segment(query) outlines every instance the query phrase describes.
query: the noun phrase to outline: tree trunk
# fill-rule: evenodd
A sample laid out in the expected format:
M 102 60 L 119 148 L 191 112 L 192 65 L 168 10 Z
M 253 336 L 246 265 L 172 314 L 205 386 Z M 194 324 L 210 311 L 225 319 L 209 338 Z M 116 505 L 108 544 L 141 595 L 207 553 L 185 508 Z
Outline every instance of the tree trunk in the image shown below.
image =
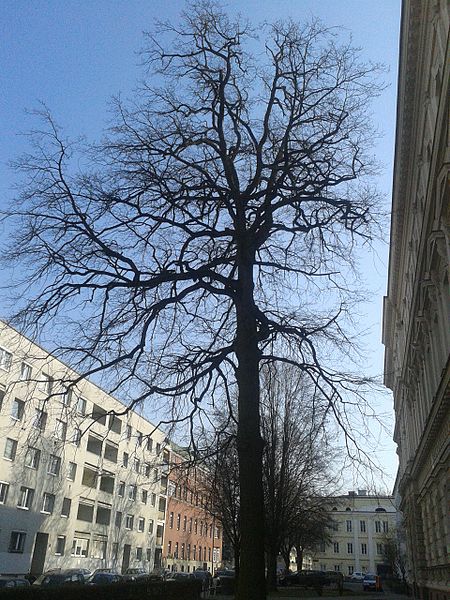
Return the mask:
M 302 571 L 303 554 L 303 550 L 301 546 L 297 545 L 299 546 L 296 546 L 296 550 L 297 556 L 296 555 L 297 566 L 297 570 L 298 572 Z
M 240 569 L 236 600 L 266 600 L 265 563 L 264 508 L 262 474 L 262 457 L 263 443 L 260 431 L 260 418 L 259 353 L 256 316 L 254 307 L 253 260 L 241 249 L 241 261 L 239 265 L 239 286 L 237 294 L 236 307 L 237 328 L 236 343 L 238 398 L 238 428 L 237 439 L 239 466 L 241 547 L 240 554 Z
M 240 570 L 240 545 L 236 543 L 233 547 L 234 553 L 234 568 L 236 576 L 236 579 L 238 579 Z
M 268 590 L 272 591 L 276 590 L 277 586 L 277 558 L 278 554 L 271 543 L 267 553 L 267 586 Z

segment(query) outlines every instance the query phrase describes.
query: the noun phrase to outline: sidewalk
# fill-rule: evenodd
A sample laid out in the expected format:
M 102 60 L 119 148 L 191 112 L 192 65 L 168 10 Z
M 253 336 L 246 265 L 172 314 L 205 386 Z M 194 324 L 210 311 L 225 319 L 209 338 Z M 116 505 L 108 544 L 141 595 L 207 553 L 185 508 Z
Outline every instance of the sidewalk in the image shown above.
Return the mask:
M 295 598 L 301 599 L 306 598 L 321 598 L 321 600 L 335 600 L 338 598 L 356 600 L 411 600 L 412 597 L 401 594 L 397 594 L 389 591 L 381 592 L 366 592 L 360 595 L 348 594 L 344 593 L 341 597 L 335 595 L 331 596 L 327 595 L 319 596 L 312 590 L 310 595 L 306 596 L 302 594 L 297 596 L 289 595 L 291 596 L 284 596 L 279 593 L 275 594 L 268 594 L 268 600 L 295 600 Z M 215 600 L 233 600 L 233 595 L 217 595 L 217 596 L 210 597 Z

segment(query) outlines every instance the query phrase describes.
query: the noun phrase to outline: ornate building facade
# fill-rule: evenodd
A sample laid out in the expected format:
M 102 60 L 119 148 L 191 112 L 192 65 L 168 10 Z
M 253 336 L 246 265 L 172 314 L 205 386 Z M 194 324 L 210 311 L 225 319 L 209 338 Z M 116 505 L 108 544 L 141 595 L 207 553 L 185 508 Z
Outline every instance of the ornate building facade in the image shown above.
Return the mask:
M 388 290 L 384 305 L 383 340 L 385 347 L 385 384 L 393 390 L 396 421 L 394 438 L 398 446 L 399 464 L 396 487 L 407 536 L 408 576 L 416 597 L 437 600 L 448 598 L 450 571 L 449 467 L 450 385 L 450 181 L 450 61 L 449 38 L 450 6 L 448 0 L 404 0 L 402 11 L 397 119 Z

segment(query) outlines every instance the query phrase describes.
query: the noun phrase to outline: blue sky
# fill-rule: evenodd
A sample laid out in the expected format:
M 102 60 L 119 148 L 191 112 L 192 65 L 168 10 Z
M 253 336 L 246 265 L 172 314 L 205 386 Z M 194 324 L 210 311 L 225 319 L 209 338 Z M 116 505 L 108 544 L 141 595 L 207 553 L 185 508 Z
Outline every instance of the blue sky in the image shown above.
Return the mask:
M 39 101 L 44 101 L 69 136 L 85 135 L 90 140 L 97 139 L 108 118 L 107 106 L 110 96 L 120 93 L 125 97 L 131 96 L 133 88 L 141 75 L 137 53 L 143 42 L 142 31 L 151 30 L 155 17 L 176 21 L 181 10 L 188 5 L 182 0 L 165 1 L 143 0 L 3 0 L 0 4 L 0 33 L 2 41 L 0 49 L 0 207 L 12 197 L 13 174 L 6 164 L 26 149 L 27 140 L 21 133 L 30 130 L 36 122 L 25 111 L 38 107 Z M 291 17 L 300 21 L 315 15 L 331 26 L 337 26 L 352 34 L 355 45 L 361 46 L 367 59 L 386 64 L 389 70 L 385 78 L 389 86 L 373 106 L 374 120 L 385 136 L 376 144 L 376 154 L 383 167 L 378 184 L 389 200 L 391 189 L 395 120 L 400 0 L 250 0 L 233 0 L 223 4 L 231 12 L 240 12 L 257 25 L 260 21 Z M 368 347 L 367 370 L 373 374 L 382 373 L 383 351 L 381 343 L 381 305 L 387 279 L 387 246 L 379 245 L 375 256 L 364 259 L 365 278 L 373 294 L 373 300 L 362 307 L 361 320 L 369 331 L 366 340 Z M 382 446 L 380 458 L 393 479 L 396 465 L 393 443 L 383 434 L 380 440 Z M 391 411 L 390 399 L 380 399 L 380 410 Z M 0 315 L 7 310 L 0 299 Z

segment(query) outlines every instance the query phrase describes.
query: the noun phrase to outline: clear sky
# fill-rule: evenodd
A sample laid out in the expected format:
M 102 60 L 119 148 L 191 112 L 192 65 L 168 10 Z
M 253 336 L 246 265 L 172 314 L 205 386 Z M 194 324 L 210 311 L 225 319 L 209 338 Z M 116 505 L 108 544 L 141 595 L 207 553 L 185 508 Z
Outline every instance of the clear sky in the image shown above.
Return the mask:
M 131 96 L 133 88 L 141 75 L 137 53 L 143 43 L 142 31 L 151 30 L 155 18 L 177 20 L 180 11 L 188 5 L 183 0 L 14 0 L 1 0 L 0 8 L 0 206 L 11 198 L 14 178 L 7 163 L 26 149 L 26 138 L 20 134 L 29 131 L 35 123 L 26 111 L 38 107 L 39 101 L 44 101 L 69 136 L 85 135 L 90 140 L 97 139 L 108 118 L 107 106 L 110 96 L 120 93 L 125 97 Z M 383 167 L 378 184 L 389 200 L 391 191 L 395 120 L 400 0 L 259 0 L 231 0 L 222 4 L 231 12 L 241 12 L 256 25 L 262 21 L 289 17 L 300 21 L 315 15 L 329 26 L 337 26 L 352 34 L 355 45 L 361 46 L 367 59 L 385 64 L 390 69 L 385 78 L 389 86 L 373 106 L 374 120 L 385 136 L 377 143 L 376 154 Z M 376 257 L 367 258 L 364 264 L 365 277 L 374 298 L 361 310 L 361 322 L 368 331 L 366 340 L 368 347 L 367 371 L 372 374 L 382 374 L 383 350 L 381 343 L 381 307 L 387 279 L 387 246 L 379 245 Z M 396 469 L 395 448 L 388 435 L 380 434 L 379 456 L 389 475 L 392 484 Z M 379 399 L 379 410 L 391 414 L 390 397 Z M 7 317 L 6 308 L 0 299 L 0 315 Z M 0 276 L 1 282 L 7 282 L 7 273 Z

